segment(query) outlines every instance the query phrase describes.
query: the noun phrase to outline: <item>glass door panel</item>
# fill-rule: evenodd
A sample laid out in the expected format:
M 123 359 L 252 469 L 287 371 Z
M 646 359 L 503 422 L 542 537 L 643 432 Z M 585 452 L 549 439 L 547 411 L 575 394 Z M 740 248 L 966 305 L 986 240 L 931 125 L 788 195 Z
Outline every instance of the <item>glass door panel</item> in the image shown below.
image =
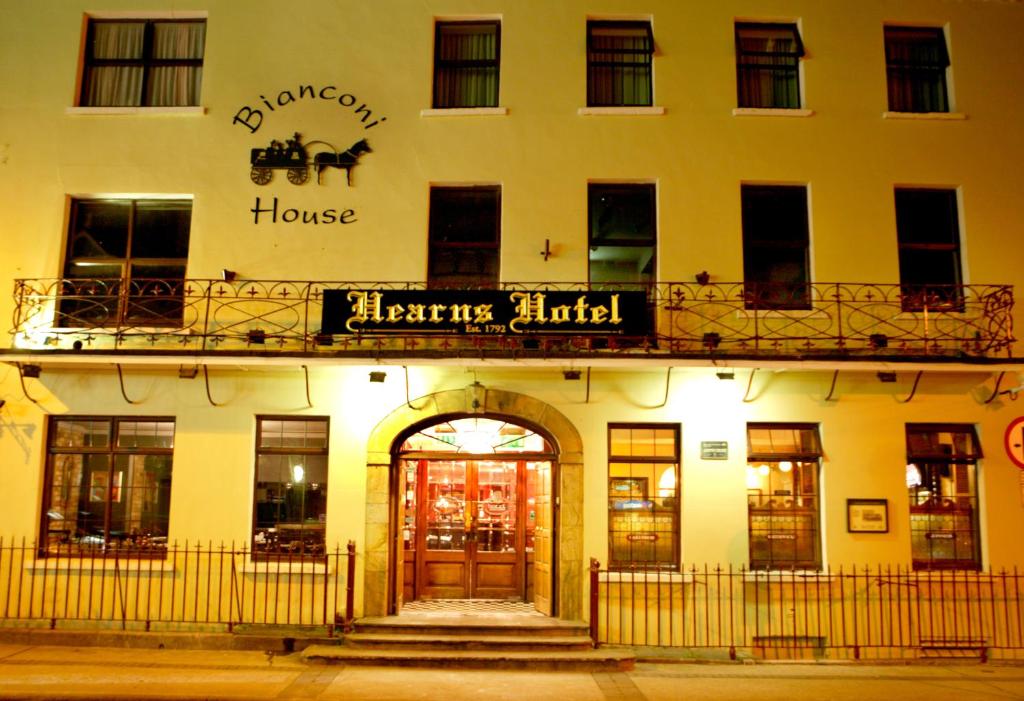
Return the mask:
M 426 532 L 425 546 L 427 550 L 460 551 L 465 549 L 466 541 L 466 519 L 468 514 L 465 508 L 467 493 L 466 475 L 467 463 L 463 461 L 427 461 L 426 494 L 423 503 L 425 512 Z
M 476 492 L 477 518 L 476 529 L 478 550 L 485 552 L 510 552 L 516 550 L 516 540 L 518 516 L 518 492 L 516 462 L 478 461 L 476 465 Z

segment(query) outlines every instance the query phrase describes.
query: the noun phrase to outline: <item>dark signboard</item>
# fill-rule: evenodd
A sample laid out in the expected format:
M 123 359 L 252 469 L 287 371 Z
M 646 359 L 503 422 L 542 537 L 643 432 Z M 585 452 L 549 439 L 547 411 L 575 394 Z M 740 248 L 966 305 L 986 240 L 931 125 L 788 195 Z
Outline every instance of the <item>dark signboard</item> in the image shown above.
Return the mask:
M 645 292 L 638 291 L 407 290 L 338 289 L 324 291 L 322 334 L 383 333 L 500 334 L 591 334 L 637 336 L 650 335 L 650 323 Z

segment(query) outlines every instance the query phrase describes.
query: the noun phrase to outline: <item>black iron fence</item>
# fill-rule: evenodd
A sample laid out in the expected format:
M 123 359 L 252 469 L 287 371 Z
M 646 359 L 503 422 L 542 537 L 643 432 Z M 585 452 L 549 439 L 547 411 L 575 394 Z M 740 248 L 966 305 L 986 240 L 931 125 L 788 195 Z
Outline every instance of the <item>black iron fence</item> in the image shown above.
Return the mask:
M 592 559 L 590 570 L 590 630 L 595 642 L 616 645 L 721 649 L 735 659 L 739 650 L 765 657 L 907 658 L 937 656 L 958 656 L 1024 658 L 1024 573 L 1003 570 L 989 573 L 969 571 L 917 571 L 904 567 L 855 567 L 817 572 L 770 572 L 728 567 L 688 567 L 679 572 L 608 571 Z
M 272 281 L 192 279 L 186 280 L 16 279 L 13 332 L 16 347 L 41 349 L 152 349 L 194 351 L 254 351 L 342 353 L 369 357 L 451 355 L 573 355 L 620 353 L 660 355 L 761 354 L 969 355 L 986 356 L 1009 350 L 1012 339 L 1013 287 L 1006 285 L 964 285 L 911 288 L 897 284 L 833 283 L 775 286 L 769 284 L 670 282 L 628 288 L 646 292 L 649 332 L 636 336 L 559 333 L 511 333 L 495 324 L 478 326 L 458 334 L 408 331 L 323 334 L 324 291 L 338 289 L 423 290 L 426 283 Z M 501 283 L 501 291 L 522 292 L 609 290 L 607 283 Z
M 82 621 L 117 624 L 150 630 L 154 624 L 223 626 L 229 631 L 241 624 L 325 626 L 332 635 L 336 626 L 346 626 L 354 619 L 355 543 L 335 547 L 316 559 L 287 555 L 254 559 L 246 546 L 189 543 L 169 546 L 160 558 L 150 550 L 134 553 L 128 548 L 48 554 L 44 557 L 35 543 L 0 541 L 0 625 L 38 620 L 54 628 L 63 622 Z

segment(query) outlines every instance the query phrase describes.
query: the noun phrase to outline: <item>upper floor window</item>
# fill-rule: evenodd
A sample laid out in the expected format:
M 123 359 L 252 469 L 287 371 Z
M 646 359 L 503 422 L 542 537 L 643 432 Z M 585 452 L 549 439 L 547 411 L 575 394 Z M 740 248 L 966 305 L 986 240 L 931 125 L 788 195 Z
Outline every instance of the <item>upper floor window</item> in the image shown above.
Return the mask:
M 110 20 L 90 19 L 87 30 L 82 88 L 79 104 L 83 106 L 194 106 L 199 104 L 203 65 L 206 23 L 203 19 L 177 20 Z
M 752 423 L 747 426 L 748 451 L 747 484 L 750 553 L 750 568 L 755 569 L 819 569 L 821 565 L 819 528 L 820 514 L 818 475 L 822 452 L 817 426 L 813 424 L 780 424 Z
M 957 199 L 956 189 L 920 189 L 898 188 L 895 192 L 902 308 L 906 311 L 919 311 L 925 308 L 936 309 L 963 310 L 963 296 Z
M 50 418 L 47 442 L 48 452 L 43 507 L 42 551 L 47 554 L 164 554 L 167 543 L 175 423 L 172 418 L 112 417 L 74 417 Z
M 652 65 L 654 42 L 650 21 L 604 21 L 592 20 L 587 22 L 587 106 L 649 106 L 653 105 Z
M 500 23 L 496 21 L 470 21 L 444 22 L 438 21 L 435 26 L 435 40 L 433 108 L 457 108 L 494 107 L 498 105 L 500 45 Z
M 253 550 L 254 554 L 323 557 L 325 553 L 325 534 L 328 476 L 328 418 L 258 417 L 254 501 Z
M 143 325 L 148 326 L 173 326 L 181 323 L 183 312 L 183 283 L 186 269 L 190 232 L 191 200 L 156 200 L 76 199 L 72 201 L 70 225 L 59 309 L 60 326 L 70 327 Z
M 591 283 L 653 283 L 655 278 L 656 229 L 655 184 L 590 184 L 588 188 L 589 228 L 589 278 Z
M 737 71 L 738 106 L 742 108 L 773 108 L 796 109 L 801 107 L 800 84 L 800 58 L 805 54 L 796 24 L 738 22 L 735 27 Z
M 677 569 L 680 561 L 679 476 L 680 454 L 680 433 L 678 425 L 654 424 L 610 424 L 608 428 L 608 461 L 609 562 L 612 569 Z
M 947 70 L 950 64 L 944 31 L 940 28 L 891 26 L 884 29 L 888 90 L 888 105 L 890 111 L 920 113 L 950 111 L 947 83 Z
M 499 186 L 476 186 L 458 187 L 440 186 L 431 188 L 430 202 L 428 270 L 427 285 L 433 288 L 496 288 L 499 278 L 501 190 Z
M 744 271 L 744 285 L 747 309 L 809 309 L 811 305 L 809 290 L 809 225 L 806 187 L 786 185 L 741 185 Z
M 910 522 L 913 568 L 918 569 L 980 569 L 980 541 L 978 527 L 978 506 L 977 461 L 983 455 L 974 427 L 967 424 L 906 424 L 907 459 L 906 480 L 910 504 Z

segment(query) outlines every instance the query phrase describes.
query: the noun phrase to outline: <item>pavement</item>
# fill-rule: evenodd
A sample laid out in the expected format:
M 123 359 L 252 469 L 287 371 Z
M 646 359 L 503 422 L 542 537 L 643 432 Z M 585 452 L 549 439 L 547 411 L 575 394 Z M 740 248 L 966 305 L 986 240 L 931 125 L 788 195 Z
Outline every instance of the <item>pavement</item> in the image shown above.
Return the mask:
M 640 663 L 630 672 L 586 672 L 434 669 L 308 664 L 297 654 L 270 654 L 258 651 L 108 648 L 2 644 L 0 648 L 0 698 L 6 701 L 164 699 L 189 700 L 274 700 L 418 701 L 479 699 L 502 701 L 701 701 L 705 699 L 759 701 L 898 699 L 902 701 L 991 701 L 1001 699 L 1024 699 L 1024 665 L 995 663 L 923 664 L 874 664 L 829 662 L 783 663 Z

